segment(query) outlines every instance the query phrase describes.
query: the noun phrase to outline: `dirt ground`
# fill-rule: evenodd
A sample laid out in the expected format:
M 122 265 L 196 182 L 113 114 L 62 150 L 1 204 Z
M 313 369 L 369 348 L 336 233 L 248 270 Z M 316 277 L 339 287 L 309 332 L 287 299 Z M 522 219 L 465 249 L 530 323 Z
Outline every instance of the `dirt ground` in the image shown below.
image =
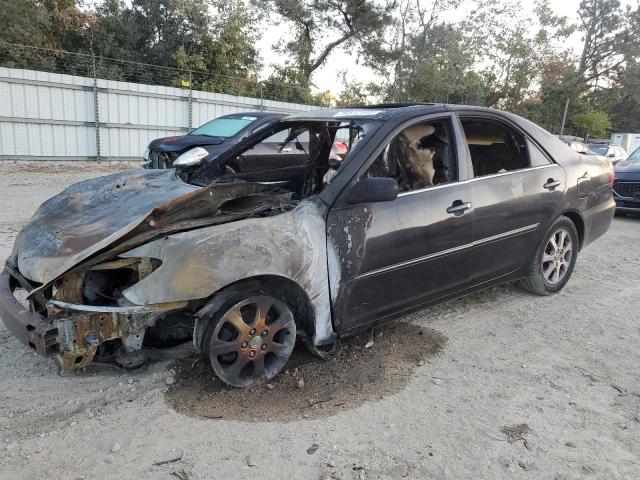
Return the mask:
M 110 366 L 95 366 L 67 378 L 58 376 L 55 367 L 12 338 L 0 321 L 0 479 L 226 479 L 230 478 L 361 479 L 638 479 L 640 470 L 640 218 L 616 217 L 609 233 L 580 254 L 572 280 L 560 294 L 542 299 L 508 284 L 421 311 L 392 326 L 379 330 L 373 348 L 363 349 L 367 338 L 353 339 L 339 356 L 325 365 L 299 351 L 287 374 L 283 374 L 266 387 L 237 393 L 221 386 L 203 362 L 188 354 L 183 360 L 161 360 L 129 373 Z M 115 167 L 0 165 L 0 258 L 7 258 L 16 234 L 41 202 L 73 182 L 112 171 Z M 305 389 L 297 389 L 298 379 L 304 378 Z

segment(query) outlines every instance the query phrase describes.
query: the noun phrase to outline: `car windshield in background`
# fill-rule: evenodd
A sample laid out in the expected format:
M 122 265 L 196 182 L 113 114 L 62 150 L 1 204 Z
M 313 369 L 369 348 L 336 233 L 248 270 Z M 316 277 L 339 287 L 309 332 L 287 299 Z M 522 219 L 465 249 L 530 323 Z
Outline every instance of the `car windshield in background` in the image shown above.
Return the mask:
M 640 148 L 637 148 L 627 159 L 627 161 L 636 162 L 640 162 Z
M 227 138 L 235 135 L 244 128 L 256 120 L 256 117 L 246 116 L 247 117 L 229 118 L 219 118 L 205 124 L 192 131 L 189 135 L 201 135 Z
M 606 156 L 608 151 L 608 146 L 589 145 L 588 148 L 592 151 L 599 155 Z

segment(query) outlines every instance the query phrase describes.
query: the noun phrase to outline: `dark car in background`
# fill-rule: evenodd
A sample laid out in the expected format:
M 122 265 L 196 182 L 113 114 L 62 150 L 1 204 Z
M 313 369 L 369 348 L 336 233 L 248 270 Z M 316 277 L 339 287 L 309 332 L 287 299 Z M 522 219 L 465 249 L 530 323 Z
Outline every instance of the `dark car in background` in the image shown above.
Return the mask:
M 144 154 L 147 169 L 178 168 L 187 179 L 190 173 L 213 162 L 224 152 L 251 135 L 274 124 L 283 118 L 284 114 L 257 112 L 244 112 L 219 117 L 183 136 L 162 138 L 152 141 Z M 295 131 L 286 130 L 275 133 L 253 148 L 245 152 L 232 163 L 224 166 L 227 174 L 248 170 L 258 171 L 282 168 L 305 169 L 309 140 L 308 134 L 305 130 Z M 336 168 L 347 153 L 346 139 L 336 138 L 330 153 L 330 162 Z
M 152 141 L 144 153 L 145 168 L 154 169 L 175 167 L 174 163 L 179 159 L 178 163 L 184 166 L 197 164 L 206 159 L 210 160 L 253 133 L 277 121 L 286 115 L 269 112 L 240 112 L 219 117 L 202 125 L 185 135 L 159 138 Z
M 627 160 L 618 162 L 615 166 L 615 181 L 613 185 L 613 192 L 616 203 L 616 212 L 633 212 L 640 213 L 640 148 L 637 148 L 632 154 L 628 156 Z

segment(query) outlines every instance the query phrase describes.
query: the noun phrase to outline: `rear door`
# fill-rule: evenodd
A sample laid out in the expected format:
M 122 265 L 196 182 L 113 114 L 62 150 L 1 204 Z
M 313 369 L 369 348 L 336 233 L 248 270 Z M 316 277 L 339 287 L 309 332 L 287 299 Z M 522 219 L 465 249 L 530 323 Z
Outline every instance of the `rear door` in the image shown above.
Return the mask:
M 475 249 L 472 276 L 476 284 L 507 275 L 522 267 L 533 255 L 549 222 L 560 203 L 566 188 L 566 181 L 564 169 L 552 161 L 535 142 L 516 126 L 499 117 L 467 116 L 460 114 L 462 124 L 470 154 L 474 173 L 472 199 L 474 210 L 473 240 Z

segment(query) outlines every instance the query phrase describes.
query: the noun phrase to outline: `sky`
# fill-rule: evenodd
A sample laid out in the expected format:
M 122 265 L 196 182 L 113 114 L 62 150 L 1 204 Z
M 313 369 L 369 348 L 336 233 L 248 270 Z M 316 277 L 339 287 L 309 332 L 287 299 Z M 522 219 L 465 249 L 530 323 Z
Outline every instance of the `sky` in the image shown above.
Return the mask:
M 357 57 L 342 49 L 333 52 L 320 70 L 315 72 L 312 79 L 316 91 L 330 91 L 335 95 L 341 92 L 343 73 L 346 72 L 346 80 L 367 83 L 377 80 L 374 73 L 362 66 L 357 64 Z M 272 45 L 282 36 L 282 32 L 287 30 L 280 25 L 274 25 L 271 18 L 270 23 L 266 25 L 261 40 L 257 43 L 264 65 L 260 77 L 265 78 L 270 73 L 272 64 L 283 64 L 283 57 L 272 49 Z M 578 22 L 577 10 L 581 0 L 551 0 L 550 4 L 556 14 L 567 16 L 570 22 Z M 581 34 L 577 32 L 569 39 L 568 43 L 578 54 L 581 48 Z M 533 14 L 533 0 L 521 0 L 522 6 Z M 457 20 L 463 12 L 463 8 L 451 13 L 450 19 Z M 622 5 L 635 5 L 638 0 L 621 0 Z M 442 19 L 447 21 L 446 14 Z

